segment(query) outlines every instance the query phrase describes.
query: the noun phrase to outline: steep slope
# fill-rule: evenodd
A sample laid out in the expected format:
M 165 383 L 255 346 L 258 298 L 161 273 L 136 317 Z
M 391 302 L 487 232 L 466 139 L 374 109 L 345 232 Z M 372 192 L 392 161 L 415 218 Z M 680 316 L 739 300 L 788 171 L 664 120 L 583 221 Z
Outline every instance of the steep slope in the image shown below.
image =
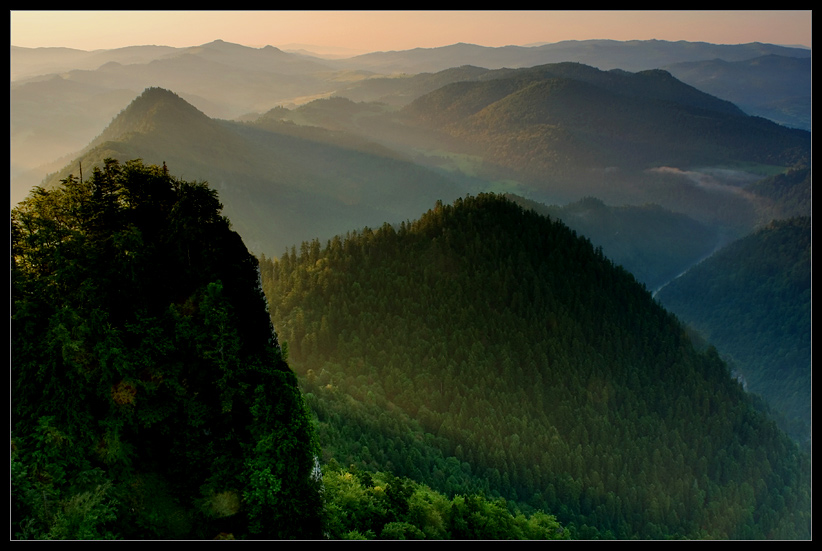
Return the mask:
M 797 440 L 810 448 L 812 419 L 811 322 L 811 218 L 797 218 L 788 220 L 776 221 L 752 234 L 729 245 L 661 290 L 657 297 L 664 305 L 697 330 L 732 360 L 736 369 L 745 380 L 749 390 L 760 394 L 785 417 L 783 425 Z
M 109 156 L 122 161 L 135 158 L 159 165 L 165 162 L 190 179 L 207 179 L 220 193 L 226 212 L 250 248 L 256 252 L 281 252 L 293 243 L 316 237 L 327 238 L 351 228 L 410 218 L 439 198 L 454 199 L 462 189 L 446 178 L 416 165 L 361 138 L 349 139 L 345 136 L 318 129 L 300 132 L 292 125 L 233 123 L 211 119 L 172 92 L 157 87 L 146 90 L 118 115 L 82 156 L 51 178 L 52 184 L 72 173 L 98 166 Z
M 268 316 L 260 286 L 258 263 L 221 213 L 216 193 L 205 185 L 175 179 L 163 168 L 110 161 L 82 182 L 73 177 L 51 190 L 39 189 L 12 212 L 11 408 L 12 468 L 12 535 L 25 539 L 125 539 L 212 538 L 223 532 L 242 537 L 320 537 L 321 493 L 314 471 L 319 451 L 295 375 L 284 360 Z
M 809 461 L 791 440 L 757 409 L 713 349 L 701 354 L 690 343 L 682 326 L 655 302 L 635 279 L 566 227 L 496 196 L 483 195 L 437 206 L 414 223 L 352 233 L 329 241 L 305 243 L 278 260 L 262 260 L 263 283 L 272 317 L 318 417 L 325 454 L 377 471 L 385 467 L 453 494 L 476 488 L 556 514 L 578 537 L 809 538 Z

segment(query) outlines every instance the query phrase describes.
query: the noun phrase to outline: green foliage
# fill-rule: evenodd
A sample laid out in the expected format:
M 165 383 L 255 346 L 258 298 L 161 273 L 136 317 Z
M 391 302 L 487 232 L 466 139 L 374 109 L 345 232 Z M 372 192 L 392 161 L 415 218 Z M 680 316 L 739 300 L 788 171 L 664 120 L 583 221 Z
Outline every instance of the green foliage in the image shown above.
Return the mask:
M 569 531 L 563 529 L 553 516 L 540 511 L 527 516 L 520 512 L 511 513 L 504 499 L 489 500 L 480 495 L 458 496 L 450 499 L 426 486 L 405 478 L 398 478 L 387 472 L 363 472 L 353 468 L 343 469 L 333 462 L 323 469 L 326 525 L 330 539 L 356 539 L 413 540 L 430 539 L 442 540 L 453 539 L 568 539 Z
M 679 320 L 664 310 L 632 276 L 562 224 L 496 196 L 482 195 L 436 206 L 417 221 L 355 232 L 328 241 L 304 243 L 276 260 L 261 259 L 262 278 L 273 321 L 290 349 L 290 362 L 301 379 L 316 419 L 325 458 L 414 479 L 450 497 L 478 495 L 504 499 L 524 510 L 549 511 L 578 538 L 736 537 L 801 538 L 809 536 L 810 462 L 743 391 L 715 350 L 697 351 Z M 469 502 L 455 528 L 469 534 L 492 533 L 496 525 L 472 524 Z M 336 533 L 382 534 L 374 526 L 342 527 Z M 495 510 L 483 504 L 483 519 Z
M 173 179 L 166 169 L 133 161 L 122 165 L 110 159 L 85 182 L 70 176 L 54 189 L 38 188 L 12 212 L 12 421 L 14 474 L 12 532 L 22 538 L 210 538 L 223 531 L 241 537 L 302 537 L 319 534 L 320 489 L 311 474 L 319 449 L 295 378 L 282 357 L 259 284 L 258 264 L 222 215 L 216 193 L 205 184 Z
M 26 539 L 105 539 L 115 537 L 116 533 L 112 529 L 118 507 L 118 501 L 113 494 L 113 486 L 103 470 L 90 466 L 88 462 L 75 454 L 75 447 L 65 434 L 53 426 L 54 417 L 41 417 L 35 430 L 25 444 L 19 439 L 12 439 L 11 470 L 12 508 L 12 537 Z

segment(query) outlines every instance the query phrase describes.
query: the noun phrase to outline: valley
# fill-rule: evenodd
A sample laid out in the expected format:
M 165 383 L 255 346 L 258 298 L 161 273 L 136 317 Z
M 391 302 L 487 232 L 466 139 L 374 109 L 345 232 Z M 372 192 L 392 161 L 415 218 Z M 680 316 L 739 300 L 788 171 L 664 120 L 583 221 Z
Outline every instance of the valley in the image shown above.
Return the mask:
M 310 455 L 324 471 L 336 517 L 323 517 L 337 538 L 420 537 L 443 539 L 493 534 L 481 515 L 497 515 L 503 536 L 587 539 L 811 539 L 812 452 L 810 295 L 811 214 L 810 50 L 761 44 L 731 45 L 653 41 L 571 41 L 532 47 L 486 48 L 467 44 L 330 59 L 216 41 L 190 48 L 139 47 L 91 52 L 11 49 L 11 205 L 19 229 L 84 197 L 96 214 L 70 210 L 65 235 L 54 243 L 31 232 L 13 291 L 19 363 L 36 365 L 31 338 L 63 343 L 36 353 L 55 365 L 85 366 L 85 382 L 99 376 L 95 416 L 122 380 L 157 393 L 159 375 L 140 371 L 139 362 L 171 357 L 181 371 L 173 377 L 197 446 L 203 444 L 196 415 L 225 433 L 222 451 L 196 451 L 211 461 L 222 453 L 244 458 L 186 478 L 179 502 L 192 511 L 203 505 L 189 499 L 199 475 L 213 503 L 236 480 L 258 485 L 248 508 L 190 526 L 274 538 L 294 536 L 261 489 L 262 457 L 286 457 L 259 428 L 259 408 L 286 408 L 299 429 L 299 458 L 286 500 L 311 494 Z M 133 458 L 148 462 L 167 442 L 152 428 L 145 452 L 131 452 L 142 429 L 169 414 L 155 399 L 130 418 L 114 407 L 99 438 L 112 448 L 110 463 L 73 458 L 113 473 Z M 148 318 L 180 336 L 200 323 L 212 333 L 197 338 L 196 358 L 221 383 L 218 394 L 188 395 L 183 341 L 167 342 L 149 328 Z M 60 289 L 86 289 L 77 275 L 107 258 L 116 272 L 94 282 L 105 292 L 93 301 L 75 302 Z M 263 343 L 257 298 L 265 302 L 276 349 L 274 375 L 241 339 Z M 265 407 L 250 385 L 276 379 L 287 391 Z M 25 412 L 37 411 L 31 368 L 23 380 Z M 103 349 L 131 350 L 122 338 L 150 348 L 117 361 Z M 373 516 L 343 522 L 346 498 Z M 314 519 L 300 516 L 298 537 L 319 535 Z M 160 537 L 187 537 L 195 528 L 168 524 Z M 35 300 L 30 289 L 42 289 L 60 306 Z M 176 279 L 183 272 L 188 280 L 163 288 L 154 277 Z M 193 203 L 173 194 L 192 181 Z M 276 530 L 259 523 L 257 514 L 277 517 Z M 119 277 L 137 291 L 132 294 L 109 285 Z M 259 280 L 253 294 L 248 269 L 258 264 Z M 26 435 L 48 431 L 20 422 Z M 49 401 L 57 403 L 61 390 L 50 385 Z M 119 431 L 132 442 L 115 449 Z M 75 260 L 50 276 L 63 257 Z M 758 84 L 777 76 L 786 86 Z M 240 438 L 257 439 L 253 454 Z M 151 469 L 173 480 L 176 470 Z M 128 296 L 129 311 L 113 307 Z M 229 347 L 211 350 L 208 338 Z M 231 296 L 231 282 L 247 290 Z M 110 241 L 99 228 L 116 228 Z

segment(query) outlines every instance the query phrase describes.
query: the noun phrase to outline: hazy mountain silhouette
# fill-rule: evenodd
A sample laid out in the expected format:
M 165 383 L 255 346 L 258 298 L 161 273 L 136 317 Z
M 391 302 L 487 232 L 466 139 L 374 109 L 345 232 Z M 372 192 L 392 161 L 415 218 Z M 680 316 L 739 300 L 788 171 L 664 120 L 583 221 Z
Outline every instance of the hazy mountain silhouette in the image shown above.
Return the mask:
M 649 40 L 618 41 L 614 40 L 571 40 L 531 47 L 514 46 L 490 47 L 462 43 L 434 48 L 417 48 L 401 51 L 375 52 L 332 62 L 341 67 L 364 69 L 387 73 L 410 73 L 433 72 L 462 65 L 474 65 L 491 69 L 507 67 L 518 68 L 568 61 L 583 63 L 605 70 L 617 68 L 632 72 L 658 68 L 675 63 L 719 58 L 731 61 L 739 61 L 770 54 L 807 58 L 811 57 L 811 50 L 758 43 L 731 45 L 722 45 L 700 42 Z
M 433 199 L 453 199 L 466 190 L 485 191 L 509 179 L 518 183 L 505 189 L 548 203 L 550 196 L 574 200 L 590 194 L 615 204 L 655 202 L 660 178 L 678 190 L 661 205 L 707 221 L 749 230 L 756 219 L 753 203 L 741 193 L 720 193 L 647 170 L 662 167 L 732 166 L 736 164 L 786 166 L 809 159 L 810 134 L 744 115 L 735 105 L 700 92 L 660 70 L 637 73 L 603 71 L 572 62 L 525 69 L 482 72 L 464 68 L 475 80 L 453 82 L 420 97 L 400 111 L 339 99 L 311 102 L 294 113 L 279 107 L 252 124 L 213 120 L 175 94 L 152 88 L 114 119 L 85 156 L 86 166 L 110 156 L 123 160 L 138 157 L 150 163 L 173 162 L 185 177 L 208 178 L 223 196 L 232 220 L 247 227 L 244 237 L 256 252 L 268 236 L 276 236 L 277 248 L 311 236 L 332 235 L 351 227 L 401 221 L 411 217 Z M 259 204 L 275 190 L 287 190 L 277 201 L 294 201 L 285 219 L 264 214 Z M 475 156 L 473 168 L 452 171 L 440 166 L 438 154 Z M 325 127 L 312 129 L 282 122 L 288 120 Z M 250 210 L 242 215 L 232 210 L 241 205 Z M 718 200 L 702 201 L 708 192 Z
M 787 126 L 811 130 L 811 57 L 792 57 L 773 54 L 740 61 L 718 59 L 684 62 L 664 67 L 678 79 L 712 95 L 729 100 L 749 114 L 763 117 Z
M 451 148 L 482 159 L 481 169 L 487 179 L 511 179 L 521 182 L 533 192 L 555 193 L 554 199 L 540 199 L 545 202 L 577 199 L 589 194 L 614 203 L 658 202 L 662 166 L 692 171 L 701 167 L 737 168 L 754 172 L 810 162 L 810 133 L 783 127 L 764 119 L 746 116 L 736 107 L 686 85 L 660 70 L 637 73 L 605 72 L 578 64 L 560 64 L 519 70 L 502 70 L 480 80 L 455 82 L 416 99 L 400 112 L 407 125 L 429 129 L 443 139 L 430 141 L 429 150 Z M 743 190 L 737 185 L 723 188 L 738 195 Z M 632 183 L 625 182 L 625 171 L 631 172 Z
M 206 180 L 219 191 L 227 214 L 250 248 L 258 253 L 278 254 L 294 243 L 315 237 L 327 238 L 351 228 L 411 218 L 428 204 L 442 197 L 456 198 L 464 189 L 448 179 L 374 146 L 370 148 L 361 140 L 341 140 L 328 131 L 316 128 L 313 133 L 294 133 L 292 124 L 278 130 L 270 126 L 235 123 L 211 119 L 174 93 L 159 87 L 147 90 L 122 111 L 80 157 L 50 178 L 53 183 L 72 173 L 78 175 L 81 165 L 87 171 L 108 157 L 123 160 L 141 158 L 146 163 L 161 165 L 164 161 L 188 179 Z
M 118 113 L 123 98 L 136 97 L 148 86 L 171 89 L 210 117 L 229 119 L 251 118 L 279 105 L 294 107 L 321 96 L 347 95 L 356 101 L 383 101 L 398 107 L 455 79 L 463 80 L 468 76 L 464 70 L 434 73 L 467 65 L 489 69 L 504 67 L 517 68 L 564 61 L 577 61 L 604 69 L 645 70 L 680 62 L 713 59 L 737 61 L 771 54 L 809 58 L 811 50 L 759 44 L 728 46 L 699 43 L 652 41 L 597 41 L 565 42 L 532 47 L 487 48 L 463 43 L 441 48 L 376 53 L 335 61 L 281 51 L 275 47 L 251 48 L 218 40 L 203 45 L 186 48 L 140 46 L 88 52 L 63 48 L 11 48 L 11 124 L 13 189 L 29 189 L 55 168 L 46 165 L 82 149 Z M 798 105 L 794 99 L 776 95 L 756 113 L 789 123 L 809 116 L 809 106 Z M 408 63 L 428 74 L 403 78 L 384 78 L 411 70 Z M 24 196 L 13 190 L 13 203 Z M 379 72 L 371 61 L 379 60 Z M 79 88 L 87 91 L 78 97 Z

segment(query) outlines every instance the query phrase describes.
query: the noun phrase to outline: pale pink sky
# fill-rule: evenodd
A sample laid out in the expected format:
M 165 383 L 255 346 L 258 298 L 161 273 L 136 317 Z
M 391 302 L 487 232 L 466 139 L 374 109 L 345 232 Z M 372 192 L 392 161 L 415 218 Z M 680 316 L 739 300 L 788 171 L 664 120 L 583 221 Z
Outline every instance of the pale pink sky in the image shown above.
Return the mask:
M 488 46 L 520 45 L 567 40 L 604 39 L 628 40 L 645 39 L 700 41 L 724 44 L 756 42 L 811 46 L 811 10 L 665 11 L 286 11 L 35 11 L 12 10 L 10 14 L 11 45 L 30 47 L 49 47 L 60 46 L 88 50 L 150 44 L 183 47 L 199 45 L 218 39 L 254 47 L 287 45 L 296 43 L 345 48 L 360 52 L 410 49 L 416 47 L 434 47 L 463 42 Z

